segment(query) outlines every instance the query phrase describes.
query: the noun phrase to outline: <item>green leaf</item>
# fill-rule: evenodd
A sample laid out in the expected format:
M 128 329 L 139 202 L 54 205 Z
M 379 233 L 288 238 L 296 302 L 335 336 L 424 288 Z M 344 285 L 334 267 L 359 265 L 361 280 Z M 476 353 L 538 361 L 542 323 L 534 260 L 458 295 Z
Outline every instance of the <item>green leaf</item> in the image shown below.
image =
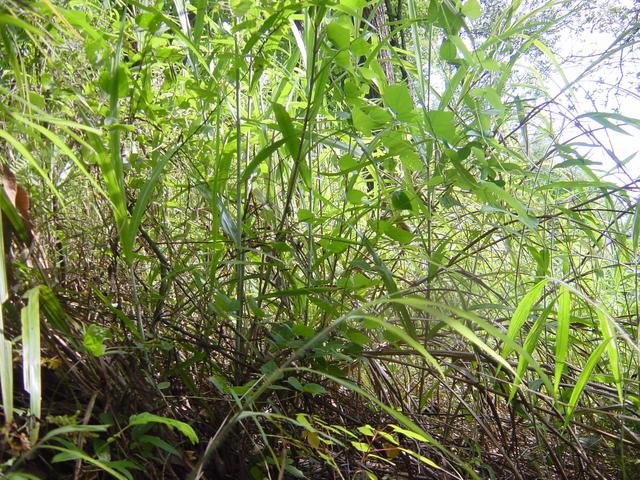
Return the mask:
M 351 116 L 354 127 L 365 135 L 370 137 L 372 129 L 376 127 L 375 123 L 368 115 L 358 108 L 354 107 L 351 111 Z
M 109 337 L 109 330 L 94 324 L 91 324 L 86 331 L 83 338 L 83 344 L 90 353 L 95 356 L 99 356 L 104 355 L 105 351 L 104 341 Z
M 455 143 L 457 136 L 455 122 L 455 117 L 453 112 L 438 110 L 432 110 L 427 113 L 426 120 L 426 124 L 428 129 L 437 139 L 444 140 L 450 143 Z
M 538 190 L 563 189 L 570 190 L 586 188 L 611 189 L 617 188 L 616 184 L 610 182 L 596 181 L 559 181 L 537 186 Z
M 230 7 L 233 14 L 237 17 L 242 17 L 246 15 L 254 3 L 252 0 L 230 0 Z
M 368 115 L 374 123 L 376 128 L 382 128 L 388 125 L 393 119 L 390 113 L 385 109 L 378 106 L 371 106 L 368 111 Z
M 393 208 L 400 210 L 412 210 L 412 206 L 409 197 L 406 192 L 401 190 L 396 190 L 398 191 L 393 192 L 391 196 L 392 204 Z
M 287 382 L 297 390 L 302 392 L 303 391 L 303 387 L 299 380 L 295 377 L 290 376 L 287 380 Z
M 13 203 L 13 202 L 7 195 L 4 188 L 0 188 L 0 208 L 3 218 L 9 221 L 14 233 L 21 240 L 28 244 L 30 237 L 25 224 Z M 3 267 L 5 277 L 2 279 L 3 287 L 0 287 L 0 298 L 3 302 L 7 299 L 8 291 L 8 285 L 6 281 L 6 266 Z M 0 248 L 4 256 L 4 242 Z M 5 260 L 0 260 L 3 265 L 5 265 Z M 6 238 L 4 232 L 2 238 Z
M 404 436 L 410 439 L 415 440 L 422 443 L 428 443 L 428 439 L 420 433 L 405 429 L 393 424 L 389 426 L 396 432 L 400 433 Z
M 251 177 L 259 165 L 267 159 L 279 148 L 286 143 L 284 138 L 274 142 L 263 149 L 253 158 L 245 168 L 240 181 L 243 183 L 247 182 Z
M 292 326 L 292 330 L 295 334 L 303 337 L 308 338 L 312 337 L 316 333 L 314 329 L 311 327 L 307 325 L 305 325 L 301 323 L 297 323 Z
M 129 92 L 129 83 L 130 71 L 123 65 L 121 65 L 113 72 L 106 70 L 101 73 L 99 80 L 99 85 L 105 93 L 110 93 L 115 92 L 118 98 L 125 98 Z
M 155 436 L 149 435 L 142 435 L 137 438 L 137 442 L 141 444 L 149 444 L 161 449 L 170 454 L 180 457 L 180 452 L 171 445 L 162 439 Z
M 633 219 L 632 238 L 632 242 L 633 252 L 636 253 L 638 252 L 638 248 L 640 241 L 640 200 L 636 203 L 635 210 Z
M 307 383 L 309 384 L 305 384 L 303 388 L 303 392 L 308 393 L 309 393 L 313 396 L 321 395 L 326 393 L 326 391 L 324 387 L 318 384 L 314 383 Z
M 603 354 L 608 344 L 611 340 L 611 338 L 603 340 L 593 352 L 592 352 L 583 368 L 573 389 L 567 407 L 565 419 L 565 424 L 568 423 L 572 415 L 576 405 L 583 391 L 591 376 L 591 373 Z
M 339 21 L 334 21 L 326 26 L 327 37 L 336 48 L 340 50 L 347 50 L 349 47 L 351 42 L 350 38 L 351 34 L 351 28 L 343 22 Z
M 612 321 L 601 311 L 597 310 L 599 321 L 600 332 L 603 340 L 607 341 L 607 347 L 606 349 L 609 362 L 609 365 L 617 391 L 620 403 L 624 403 L 623 388 L 622 382 L 623 382 L 622 376 L 620 369 L 619 353 L 614 328 L 611 324 Z
M 143 412 L 143 413 L 132 415 L 129 420 L 129 425 L 133 426 L 136 425 L 145 425 L 151 423 L 160 423 L 176 429 L 186 437 L 194 444 L 198 443 L 198 438 L 196 433 L 190 425 L 184 422 L 174 419 L 156 415 L 148 412 Z
M 629 133 L 620 126 L 612 122 L 614 120 L 627 124 L 636 128 L 640 128 L 640 119 L 625 116 L 617 113 L 599 112 L 590 112 L 576 117 L 576 121 L 582 118 L 590 118 L 606 128 L 622 134 L 629 135 Z
M 389 85 L 384 89 L 383 98 L 385 105 L 395 112 L 397 115 L 402 116 L 411 113 L 414 108 L 413 101 L 407 87 L 402 84 Z
M 499 95 L 495 89 L 491 87 L 487 86 L 473 89 L 470 93 L 477 98 L 481 98 L 487 101 L 490 106 L 495 110 L 499 111 L 503 111 L 505 107 L 501 100 Z
M 397 241 L 401 243 L 410 243 L 414 237 L 413 233 L 398 227 L 394 226 L 391 222 L 385 221 L 378 221 L 378 229 L 384 234 L 393 240 Z
M 4 480 L 41 480 L 41 478 L 31 474 L 19 471 L 15 471 L 17 472 L 7 472 L 5 476 L 4 475 Z
M 103 462 L 94 458 L 80 450 L 66 448 L 50 445 L 44 445 L 42 448 L 52 449 L 61 452 L 53 457 L 52 462 L 54 463 L 58 462 L 76 460 L 80 459 L 97 467 L 103 470 L 119 480 L 131 480 L 128 477 L 120 473 L 107 463 Z
M 366 193 L 356 189 L 350 189 L 346 194 L 346 198 L 348 202 L 354 205 L 358 205 L 363 203 L 364 199 L 368 198 Z
M 358 451 L 363 453 L 367 453 L 370 449 L 370 447 L 368 443 L 351 441 L 351 443 L 354 448 Z
M 369 343 L 370 341 L 369 337 L 363 333 L 355 329 L 351 329 L 345 333 L 345 336 L 352 342 L 358 345 L 363 346 Z
M 457 55 L 457 49 L 455 45 L 452 41 L 447 38 L 445 38 L 441 44 L 439 50 L 439 54 L 442 59 L 448 62 L 455 60 Z
M 351 44 L 349 49 L 351 53 L 354 57 L 368 56 L 371 50 L 371 44 L 361 37 L 357 37 Z
M 448 309 L 458 317 L 471 322 L 477 325 L 495 338 L 501 339 L 513 349 L 517 351 L 522 351 L 522 349 L 494 326 L 469 312 L 445 304 L 441 304 L 413 297 L 405 297 L 403 298 L 386 300 L 389 301 L 409 305 L 429 313 L 430 315 L 446 324 L 472 343 L 476 345 L 498 364 L 500 369 L 502 366 L 515 375 L 515 371 L 507 361 L 496 352 L 494 348 L 485 342 L 468 326 L 460 320 L 442 312 L 442 309 Z
M 2 399 L 2 405 L 4 412 L 5 422 L 10 425 L 13 421 L 13 415 L 14 411 L 13 404 L 13 364 L 12 345 L 11 341 L 5 339 L 3 333 L 0 336 L 0 379 Z
M 545 310 L 538 318 L 528 333 L 523 346 L 524 351 L 530 356 L 534 350 L 546 323 L 548 316 L 551 311 L 551 305 L 545 309 Z M 513 399 L 515 395 L 529 364 L 529 360 L 526 355 L 520 355 L 519 361 L 517 366 L 515 379 L 510 391 L 508 402 L 510 403 Z
M 457 34 L 463 25 L 463 19 L 454 6 L 449 2 L 430 1 L 429 4 L 428 18 L 435 18 L 436 24 L 442 28 L 447 34 Z
M 472 20 L 479 18 L 481 15 L 481 6 L 478 0 L 467 0 L 462 6 L 461 10 L 463 14 Z
M 362 8 L 367 4 L 367 0 L 340 0 L 339 4 L 350 9 L 354 11 L 357 9 Z
M 38 29 L 29 23 L 15 16 L 4 14 L 0 14 L 0 25 L 12 25 L 16 27 L 21 28 L 25 30 L 33 33 L 38 36 L 43 33 Z
M 537 221 L 528 214 L 525 206 L 518 200 L 495 183 L 494 182 L 482 181 L 479 185 L 477 192 L 486 197 L 487 201 L 496 205 L 500 204 L 497 202 L 504 202 L 518 214 L 518 219 L 534 233 L 536 233 Z
M 2 317 L 2 305 L 9 297 L 9 288 L 7 276 L 5 248 L 5 243 L 3 240 L 0 244 L 0 339 L 4 339 L 4 325 Z M 6 196 L 6 193 L 3 188 L 0 197 L 4 201 L 1 205 L 0 211 L 2 211 L 2 220 L 5 218 L 4 210 L 5 205 L 14 211 L 15 216 L 19 219 L 18 215 L 13 206 Z M 5 221 L 0 221 L 0 238 L 5 239 L 4 227 Z
M 354 160 L 352 156 L 348 154 L 343 154 L 338 160 L 338 164 L 340 168 L 341 172 L 354 170 L 356 168 L 360 165 L 356 160 Z
M 42 386 L 41 381 L 40 322 L 40 287 L 34 287 L 24 295 L 27 300 L 27 305 L 21 310 L 22 328 L 23 358 L 23 380 L 24 390 L 29 393 L 29 404 L 30 414 L 39 419 L 41 415 Z M 32 444 L 36 442 L 38 435 L 37 423 L 31 432 L 31 438 Z
M 276 120 L 282 133 L 288 149 L 293 159 L 297 159 L 299 151 L 300 141 L 298 134 L 288 113 L 284 107 L 277 103 L 273 103 L 272 106 Z
M 310 222 L 314 220 L 314 216 L 312 212 L 311 211 L 307 209 L 302 208 L 297 211 L 297 217 L 300 222 Z
M 100 38 L 100 33 L 93 28 L 88 20 L 87 15 L 79 10 L 71 9 L 65 9 L 59 6 L 56 6 L 56 11 L 60 13 L 70 24 L 80 29 L 90 37 L 95 39 Z
M 404 330 L 377 317 L 368 315 L 360 317 L 369 324 L 382 328 L 394 336 L 403 341 L 421 355 L 440 375 L 444 377 L 444 372 L 442 368 L 435 358 L 418 342 L 414 339 Z M 386 299 L 378 302 L 381 303 L 404 303 L 401 299 Z
M 220 218 L 220 224 L 224 232 L 235 244 L 239 244 L 240 233 L 237 225 L 235 221 L 224 204 L 221 198 L 218 198 L 216 204 Z
M 24 145 L 14 137 L 7 132 L 0 128 L 0 137 L 14 147 L 16 151 L 22 155 L 27 161 L 39 174 L 43 179 L 51 191 L 58 199 L 62 205 L 65 205 L 65 200 L 57 189 L 47 173 Z
M 557 398 L 562 373 L 564 368 L 569 346 L 570 319 L 571 305 L 571 298 L 569 290 L 563 286 L 560 290 L 558 301 L 555 356 L 554 394 Z
M 524 296 L 518 305 L 510 321 L 506 336 L 510 340 L 515 341 L 528 317 L 533 306 L 540 296 L 548 280 L 543 279 L 532 287 L 530 291 Z M 505 344 L 501 354 L 502 358 L 506 359 L 512 350 L 511 346 L 509 344 Z

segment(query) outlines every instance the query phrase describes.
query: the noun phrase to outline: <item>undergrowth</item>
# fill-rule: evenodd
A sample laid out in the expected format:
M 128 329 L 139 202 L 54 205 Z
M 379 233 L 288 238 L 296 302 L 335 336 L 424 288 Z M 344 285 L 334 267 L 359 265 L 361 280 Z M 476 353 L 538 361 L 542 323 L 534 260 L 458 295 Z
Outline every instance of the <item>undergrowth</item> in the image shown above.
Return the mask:
M 578 11 L 578 2 L 510 2 L 499 8 L 473 0 L 343 1 L 96 1 L 28 2 L 8 0 L 0 7 L 0 131 L 4 189 L 1 196 L 3 247 L 0 264 L 2 413 L 0 472 L 7 478 L 270 478 L 638 478 L 640 437 L 638 274 L 640 225 L 639 176 L 616 157 L 623 183 L 605 180 L 583 148 L 612 152 L 598 144 L 598 132 L 637 134 L 640 121 L 614 112 L 576 112 L 562 105 L 589 74 L 636 47 L 639 25 L 633 10 L 618 26 L 617 39 L 575 78 L 566 78 L 548 40 Z M 551 74 L 567 81 L 559 93 L 549 86 Z M 568 141 L 567 131 L 582 130 Z

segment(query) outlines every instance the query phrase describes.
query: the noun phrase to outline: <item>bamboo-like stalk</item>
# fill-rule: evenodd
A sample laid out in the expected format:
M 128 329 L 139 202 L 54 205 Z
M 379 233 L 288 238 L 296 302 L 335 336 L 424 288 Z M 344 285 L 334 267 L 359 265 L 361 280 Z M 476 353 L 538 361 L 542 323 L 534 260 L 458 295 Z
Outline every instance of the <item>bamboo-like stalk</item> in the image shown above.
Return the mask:
M 241 128 L 242 124 L 241 101 L 241 79 L 240 64 L 235 65 L 235 123 L 236 145 L 236 186 L 235 190 L 236 200 L 236 225 L 238 233 L 236 237 L 236 293 L 237 305 L 235 329 L 235 346 L 237 358 L 235 368 L 236 382 L 240 383 L 242 376 L 242 370 L 241 363 L 244 359 L 245 347 L 244 335 L 245 329 L 244 315 L 245 295 L 245 254 L 243 246 L 244 229 L 243 224 L 243 195 L 246 190 L 246 184 L 241 180 L 244 167 L 242 152 L 242 135 Z M 237 33 L 234 37 L 234 50 L 239 63 L 240 53 L 238 35 Z

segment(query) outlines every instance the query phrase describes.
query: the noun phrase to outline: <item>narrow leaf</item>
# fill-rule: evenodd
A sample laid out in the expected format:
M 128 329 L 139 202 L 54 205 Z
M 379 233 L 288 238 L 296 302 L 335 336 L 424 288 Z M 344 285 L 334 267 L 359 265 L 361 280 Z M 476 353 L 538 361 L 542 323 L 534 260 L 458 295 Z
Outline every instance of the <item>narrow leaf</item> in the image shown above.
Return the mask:
M 175 428 L 188 438 L 194 445 L 199 441 L 196 433 L 190 425 L 184 422 L 174 419 L 156 415 L 146 412 L 130 416 L 129 425 L 144 425 L 150 423 L 160 423 Z
M 556 331 L 555 362 L 554 389 L 554 395 L 557 397 L 559 390 L 559 386 L 568 351 L 569 341 L 570 321 L 571 299 L 569 290 L 564 285 L 561 289 L 558 301 L 557 326 Z
M 632 236 L 632 240 L 633 252 L 636 253 L 638 252 L 638 247 L 640 240 L 640 199 L 636 204 L 633 222 Z
M 599 324 L 600 330 L 603 340 L 608 342 L 606 347 L 610 370 L 614 380 L 620 402 L 624 404 L 624 399 L 622 385 L 622 376 L 620 370 L 620 365 L 618 347 L 616 341 L 615 331 L 608 318 L 598 309 L 597 314 L 599 318 Z
M 299 141 L 298 134 L 288 113 L 284 107 L 277 103 L 273 103 L 272 107 L 278 124 L 290 154 L 294 159 L 298 159 Z
M 29 392 L 30 404 L 30 413 L 38 420 L 41 415 L 41 371 L 40 338 L 39 297 L 40 287 L 35 287 L 28 291 L 25 296 L 27 299 L 27 305 L 21 310 L 22 326 L 23 358 L 23 383 L 25 391 Z M 38 427 L 37 424 L 31 429 L 31 440 L 33 444 L 36 441 L 38 436 Z
M 546 278 L 536 284 L 523 298 L 518 305 L 511 319 L 506 336 L 514 342 L 527 319 L 533 306 L 540 296 L 547 282 Z M 505 344 L 501 354 L 504 359 L 506 359 L 512 350 L 509 344 Z
M 589 379 L 594 368 L 599 361 L 611 339 L 611 338 L 603 340 L 596 349 L 592 352 L 583 368 L 573 389 L 567 408 L 565 419 L 565 425 L 569 422 L 574 411 L 577 403 Z
M 5 336 L 0 334 L 0 378 L 2 398 L 2 405 L 4 409 L 5 424 L 11 424 L 13 421 L 13 369 L 12 346 L 11 342 L 3 337 Z M 0 317 L 2 314 L 0 311 Z

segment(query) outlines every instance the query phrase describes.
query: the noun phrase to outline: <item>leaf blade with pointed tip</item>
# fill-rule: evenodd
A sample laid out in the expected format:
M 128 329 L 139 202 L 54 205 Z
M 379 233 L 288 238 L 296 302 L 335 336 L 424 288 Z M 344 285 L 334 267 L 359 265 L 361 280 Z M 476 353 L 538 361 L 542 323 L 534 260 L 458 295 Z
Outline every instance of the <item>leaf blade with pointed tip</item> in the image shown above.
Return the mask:
M 565 418 L 565 424 L 567 424 L 571 418 L 580 397 L 585 387 L 589 380 L 591 373 L 603 354 L 611 338 L 602 341 L 596 349 L 592 352 L 583 368 L 583 369 L 577 380 L 568 403 Z
M 129 420 L 129 425 L 144 425 L 150 423 L 160 423 L 175 428 L 186 437 L 190 440 L 192 444 L 196 444 L 198 441 L 198 436 L 192 427 L 188 424 L 184 422 L 171 418 L 160 416 L 146 412 L 143 413 L 132 415 Z
M 632 244 L 634 253 L 637 253 L 640 240 L 640 199 L 636 204 L 632 232 Z
M 618 395 L 619 400 L 622 404 L 624 401 L 622 381 L 622 376 L 620 371 L 619 354 L 616 340 L 614 327 L 609 323 L 613 320 L 609 320 L 602 311 L 598 310 L 597 315 L 599 319 L 599 324 L 600 330 L 603 340 L 608 342 L 606 348 L 610 369 Z
M 538 299 L 543 289 L 547 282 L 547 280 L 543 279 L 534 286 L 522 299 L 516 308 L 510 321 L 506 336 L 511 340 L 514 341 L 525 323 L 534 304 Z M 501 354 L 502 358 L 506 359 L 509 354 L 512 350 L 509 344 L 505 344 Z
M 569 290 L 564 285 L 561 289 L 558 301 L 557 326 L 556 331 L 555 362 L 554 385 L 554 394 L 557 399 L 561 377 L 563 372 L 568 351 L 569 341 L 570 321 L 571 299 Z
M 272 106 L 279 128 L 292 158 L 297 159 L 299 155 L 299 142 L 298 135 L 291 118 L 285 108 L 285 107 L 278 103 L 273 102 Z

